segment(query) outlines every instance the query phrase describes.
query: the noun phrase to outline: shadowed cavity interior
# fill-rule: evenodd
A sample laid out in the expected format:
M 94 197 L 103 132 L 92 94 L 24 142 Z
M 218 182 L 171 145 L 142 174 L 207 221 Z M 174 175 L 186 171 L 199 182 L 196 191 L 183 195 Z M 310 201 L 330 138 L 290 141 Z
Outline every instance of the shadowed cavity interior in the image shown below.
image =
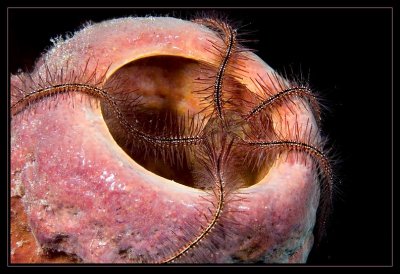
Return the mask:
M 216 73 L 218 68 L 192 59 L 173 56 L 152 56 L 133 61 L 121 67 L 110 76 L 105 85 L 125 120 L 135 128 L 150 136 L 173 137 L 179 134 L 183 135 L 200 134 L 202 129 L 212 127 L 213 119 L 208 119 L 210 113 L 213 109 L 212 96 Z M 147 145 L 139 142 L 137 138 L 127 132 L 120 122 L 115 112 L 108 104 L 103 102 L 101 105 L 103 116 L 112 136 L 121 148 L 135 161 L 148 170 L 160 176 L 191 187 L 196 187 L 195 180 L 200 168 L 197 163 L 198 146 L 183 146 L 179 148 L 170 145 L 158 146 Z M 257 183 L 267 172 L 264 167 L 257 170 L 247 167 L 237 168 L 242 160 L 240 155 L 232 155 L 233 162 L 228 166 L 236 167 L 237 176 L 248 186 Z M 234 83 L 236 92 L 235 96 L 241 97 L 246 89 L 239 83 Z M 243 154 L 241 148 L 237 154 Z

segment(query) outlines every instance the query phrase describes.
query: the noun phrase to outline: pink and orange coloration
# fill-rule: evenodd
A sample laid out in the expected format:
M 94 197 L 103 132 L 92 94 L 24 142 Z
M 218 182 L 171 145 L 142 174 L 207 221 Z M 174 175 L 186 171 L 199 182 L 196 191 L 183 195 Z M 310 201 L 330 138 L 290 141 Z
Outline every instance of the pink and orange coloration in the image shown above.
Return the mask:
M 282 78 L 253 53 L 241 46 L 235 29 L 222 20 L 202 18 L 191 22 L 172 18 L 125 18 L 107 21 L 86 27 L 65 41 L 58 41 L 37 63 L 32 72 L 12 76 L 12 130 L 11 141 L 12 163 L 12 262 L 32 262 L 71 261 L 87 263 L 233 263 L 238 262 L 301 263 L 306 261 L 314 240 L 313 232 L 318 205 L 321 211 L 319 223 L 323 224 L 330 204 L 332 188 L 332 172 L 319 131 L 320 111 L 317 98 L 304 83 L 295 83 Z

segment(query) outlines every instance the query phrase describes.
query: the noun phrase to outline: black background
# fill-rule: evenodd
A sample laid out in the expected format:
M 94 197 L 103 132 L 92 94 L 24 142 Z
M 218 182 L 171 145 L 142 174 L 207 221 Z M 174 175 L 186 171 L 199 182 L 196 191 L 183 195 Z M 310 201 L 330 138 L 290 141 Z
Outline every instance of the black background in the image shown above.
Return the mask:
M 318 248 L 314 248 L 309 257 L 308 263 L 315 265 L 390 265 L 392 236 L 391 223 L 391 67 L 391 9 L 307 9 L 220 9 L 219 12 L 234 20 L 247 24 L 245 30 L 257 30 L 251 37 L 260 41 L 250 45 L 264 61 L 274 68 L 280 70 L 292 66 L 297 73 L 301 68 L 306 75 L 310 70 L 310 84 L 327 100 L 330 111 L 324 120 L 323 129 L 329 137 L 340 162 L 337 168 L 337 175 L 341 181 L 337 186 L 335 207 L 327 240 Z M 89 20 L 96 22 L 121 16 L 138 15 L 172 15 L 185 18 L 197 12 L 193 9 L 108 9 L 10 9 L 8 13 L 9 71 L 15 73 L 18 68 L 31 68 L 36 58 L 51 45 L 50 38 L 77 30 L 81 25 Z

